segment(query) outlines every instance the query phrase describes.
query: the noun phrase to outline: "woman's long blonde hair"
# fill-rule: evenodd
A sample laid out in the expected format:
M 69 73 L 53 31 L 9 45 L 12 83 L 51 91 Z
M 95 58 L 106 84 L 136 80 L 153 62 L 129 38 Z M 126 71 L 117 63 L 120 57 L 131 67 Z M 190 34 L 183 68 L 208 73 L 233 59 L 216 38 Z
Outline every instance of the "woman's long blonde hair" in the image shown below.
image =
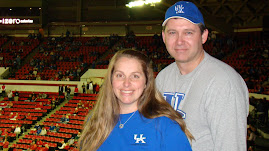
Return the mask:
M 83 130 L 78 145 L 81 151 L 94 151 L 98 149 L 107 138 L 117 123 L 119 118 L 120 112 L 120 108 L 116 97 L 113 91 L 112 84 L 112 75 L 114 70 L 114 66 L 121 57 L 135 58 L 140 62 L 144 73 L 146 77 L 146 87 L 144 91 L 140 97 L 138 101 L 138 109 L 139 113 L 145 117 L 150 119 L 165 116 L 175 121 L 179 124 L 181 128 L 189 139 L 193 139 L 193 137 L 186 127 L 185 123 L 182 118 L 180 114 L 171 107 L 164 99 L 160 93 L 156 88 L 155 83 L 154 73 L 152 67 L 150 59 L 141 52 L 134 50 L 128 50 L 130 49 L 117 52 L 112 58 L 109 64 L 107 74 L 98 97 L 96 105 L 86 118 L 83 126 Z

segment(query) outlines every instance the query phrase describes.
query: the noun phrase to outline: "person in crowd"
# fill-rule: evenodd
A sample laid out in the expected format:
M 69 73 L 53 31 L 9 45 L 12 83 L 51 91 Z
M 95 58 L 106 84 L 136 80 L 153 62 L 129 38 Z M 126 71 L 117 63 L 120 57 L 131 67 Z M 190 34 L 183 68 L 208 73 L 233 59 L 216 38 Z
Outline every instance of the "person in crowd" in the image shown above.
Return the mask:
M 40 123 L 36 123 L 34 127 L 35 131 L 36 130 L 40 127 L 42 127 L 38 124 Z
M 90 82 L 87 82 L 86 87 L 86 93 L 89 94 L 90 92 L 89 88 L 90 90 Z
M 45 127 L 43 123 L 41 122 L 39 125 L 41 129 L 44 127 Z
M 16 125 L 12 125 L 11 128 L 11 132 L 14 132 L 16 127 L 14 126 Z
M 74 90 L 74 96 L 78 96 L 78 87 L 76 86 Z
M 263 121 L 265 113 L 264 111 L 266 110 L 264 110 L 265 104 L 263 103 L 266 103 L 261 100 L 263 99 L 257 99 L 259 100 L 255 100 L 257 101 L 256 108 L 257 116 L 257 120 L 259 124 L 263 125 Z
M 8 117 L 10 118 L 8 119 L 13 119 L 15 116 L 16 115 L 12 112 L 10 112 Z
M 10 100 L 7 104 L 6 108 L 12 108 L 13 106 L 13 102 L 11 101 Z
M 32 94 L 28 94 L 30 95 L 27 97 L 27 100 L 24 100 L 28 102 L 31 101 L 32 97 Z
M 18 138 L 21 133 L 21 127 L 18 125 L 16 125 L 16 127 L 14 131 L 15 135 L 16 133 L 16 138 Z
M 229 150 L 246 151 L 246 141 L 247 119 L 249 107 L 248 96 L 248 89 L 243 79 L 233 68 L 221 61 L 209 55 L 203 48 L 203 44 L 207 41 L 208 31 L 205 26 L 203 16 L 197 7 L 192 2 L 180 1 L 169 7 L 166 12 L 164 21 L 162 24 L 163 28 L 162 35 L 163 40 L 169 53 L 176 61 L 164 69 L 157 75 L 156 82 L 157 87 L 161 92 L 168 103 L 177 111 L 182 114 L 190 131 L 193 135 L 195 139 L 192 143 L 192 149 L 195 151 L 205 151 L 212 150 L 225 151 Z
M 75 141 L 78 141 L 81 135 L 81 132 L 77 132 L 79 133 L 75 136 Z
M 9 101 L 13 101 L 13 93 L 10 89 L 7 94 L 8 99 Z
M 36 78 L 36 80 L 42 80 L 41 76 L 39 75 L 37 75 Z
M 269 101 L 266 100 L 266 97 L 263 98 L 264 106 L 264 111 L 265 115 L 264 113 L 264 118 L 263 122 L 264 126 L 267 126 L 268 124 L 268 117 L 269 105 Z
M 19 93 L 16 89 L 14 92 L 14 101 L 18 101 L 19 99 Z
M 94 82 L 90 81 L 89 86 L 89 93 L 92 94 L 93 94 L 93 83 Z
M 42 99 L 46 99 L 47 98 L 47 94 L 45 93 L 42 94 Z
M 42 135 L 43 136 L 47 134 L 47 131 L 45 127 L 43 127 L 39 135 Z
M 25 118 L 25 119 L 30 120 L 32 120 L 33 119 L 31 113 L 28 113 Z
M 85 102 L 82 106 L 82 108 L 87 109 L 91 108 L 90 107 L 90 102 L 92 101 L 85 101 Z
M 70 89 L 69 84 L 66 88 L 66 99 L 69 100 L 70 99 L 71 87 Z
M 95 82 L 93 85 L 93 94 L 96 94 L 96 88 L 97 84 Z
M 84 93 L 86 93 L 86 86 L 84 82 L 82 85 L 83 94 Z
M 60 96 L 62 96 L 64 91 L 64 89 L 63 85 L 59 85 L 59 90 L 58 91 Z
M 43 147 L 41 146 L 45 143 L 42 142 L 42 139 L 41 141 L 38 137 L 36 140 L 36 145 L 39 147 Z
M 36 135 L 40 135 L 40 134 L 42 130 L 41 126 L 40 128 L 39 126 L 36 131 Z
M 27 124 L 22 124 L 21 127 L 21 134 L 25 134 L 23 133 L 26 132 L 26 128 Z
M 49 131 L 53 132 L 54 131 L 55 131 L 56 126 L 55 128 L 54 123 L 50 123 L 52 124 L 49 126 Z
M 66 115 L 65 118 L 64 124 L 65 122 L 65 124 L 69 123 L 70 120 L 69 115 Z
M 75 109 L 71 111 L 74 116 L 78 115 L 79 111 L 80 110 L 76 107 Z
M 34 95 L 33 94 L 30 100 L 30 102 L 35 102 L 37 99 L 38 98 Z
M 61 143 L 61 146 L 58 147 L 58 149 L 63 150 L 64 150 L 64 149 L 66 145 L 66 144 L 63 140 Z
M 95 90 L 96 88 L 95 93 L 98 94 L 100 90 L 100 85 L 98 84 L 96 84 L 96 86 Z
M 4 83 L 1 88 L 2 92 L 2 96 L 5 97 L 6 97 L 6 87 Z
M 68 141 L 69 146 L 74 146 L 75 139 L 73 138 L 75 137 L 71 137 Z
M 80 108 L 84 107 L 83 106 L 82 100 L 79 100 L 78 104 L 77 102 L 77 107 Z
M 45 144 L 44 147 L 41 148 L 40 151 L 49 151 L 50 149 L 49 145 L 47 144 Z
M 66 76 L 65 81 L 70 81 L 70 80 L 69 76 Z
M 19 113 L 17 112 L 14 114 L 11 112 L 12 113 L 10 117 L 10 120 L 15 120 L 20 119 Z
M 255 140 L 257 136 L 256 135 L 251 129 L 252 128 L 248 128 L 247 131 L 247 147 L 248 151 L 249 149 L 254 147 L 255 145 Z
M 38 97 L 38 99 L 42 99 L 42 93 L 38 93 L 37 99 Z
M 65 123 L 66 121 L 66 115 L 62 115 L 62 117 L 59 122 L 61 123 Z
M 57 102 L 57 100 L 55 96 L 52 96 L 51 100 L 53 101 L 51 102 Z M 60 97 L 59 95 L 58 97 Z
M 38 147 L 35 141 L 31 141 L 33 142 L 30 144 L 30 151 L 36 151 L 37 147 Z
M 55 101 L 55 102 L 57 106 L 63 101 L 63 97 L 62 99 L 59 95 L 58 97 Z
M 44 103 L 40 102 L 39 103 L 35 105 L 35 109 L 37 110 L 41 110 L 43 108 L 43 104 Z
M 8 151 L 9 149 L 9 142 L 6 138 L 3 143 L 3 144 L 2 148 L 3 146 L 3 151 Z
M 174 110 L 163 98 L 157 90 L 155 86 L 154 75 L 152 68 L 151 62 L 148 57 L 139 51 L 131 50 L 124 50 L 122 51 L 118 51 L 113 57 L 110 62 L 103 86 L 99 95 L 97 103 L 94 109 L 88 115 L 85 121 L 84 127 L 79 142 L 78 140 L 80 151 L 93 150 L 109 150 L 113 147 L 113 150 L 142 150 L 163 150 L 171 151 L 182 150 L 192 150 L 188 138 L 192 141 L 192 136 L 187 129 L 183 119 L 179 113 Z
M 57 124 L 56 123 L 55 132 L 59 132 L 60 128 L 60 126 L 61 125 Z
M 0 115 L 4 115 L 5 113 L 5 112 L 1 107 L 0 109 Z
M 5 128 L 1 135 L 3 137 L 4 137 L 9 134 L 8 130 L 6 129 Z

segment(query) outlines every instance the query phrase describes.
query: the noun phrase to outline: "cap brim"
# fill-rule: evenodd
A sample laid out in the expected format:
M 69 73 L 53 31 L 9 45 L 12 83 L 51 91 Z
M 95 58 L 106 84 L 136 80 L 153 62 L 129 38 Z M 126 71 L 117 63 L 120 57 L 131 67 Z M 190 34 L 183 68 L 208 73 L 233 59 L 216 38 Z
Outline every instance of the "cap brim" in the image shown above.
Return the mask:
M 194 22 L 184 17 L 178 16 L 174 16 L 167 18 L 162 24 L 162 26 L 165 26 L 167 22 L 171 19 L 175 19 L 179 18 L 184 19 L 194 24 L 198 24 L 199 23 L 194 23 Z

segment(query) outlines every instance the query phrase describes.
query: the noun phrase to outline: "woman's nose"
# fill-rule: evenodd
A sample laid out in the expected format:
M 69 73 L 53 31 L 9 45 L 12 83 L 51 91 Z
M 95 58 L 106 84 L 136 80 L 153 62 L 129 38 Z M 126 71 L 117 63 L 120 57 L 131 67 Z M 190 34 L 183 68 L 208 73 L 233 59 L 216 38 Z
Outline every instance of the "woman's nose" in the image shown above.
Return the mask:
M 123 83 L 125 87 L 128 87 L 130 84 L 130 79 L 129 78 L 125 78 L 124 81 L 124 83 Z

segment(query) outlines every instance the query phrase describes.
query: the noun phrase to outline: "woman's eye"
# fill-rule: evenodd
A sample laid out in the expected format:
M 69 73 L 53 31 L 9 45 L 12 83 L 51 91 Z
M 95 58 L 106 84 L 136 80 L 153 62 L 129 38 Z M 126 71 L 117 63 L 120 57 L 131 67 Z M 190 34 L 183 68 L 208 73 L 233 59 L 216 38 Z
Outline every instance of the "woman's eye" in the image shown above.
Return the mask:
M 122 74 L 116 74 L 115 77 L 120 78 L 124 77 L 123 76 Z
M 136 79 L 140 78 L 140 76 L 138 75 L 133 75 L 133 78 Z

